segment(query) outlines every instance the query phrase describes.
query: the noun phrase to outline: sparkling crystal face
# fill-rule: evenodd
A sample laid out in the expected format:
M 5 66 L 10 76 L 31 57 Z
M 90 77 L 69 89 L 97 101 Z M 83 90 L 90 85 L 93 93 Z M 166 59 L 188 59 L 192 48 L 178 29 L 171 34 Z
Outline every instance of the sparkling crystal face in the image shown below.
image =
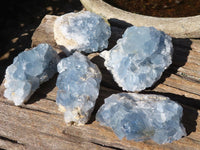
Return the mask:
M 57 18 L 54 25 L 54 37 L 58 45 L 64 46 L 65 48 L 64 50 L 66 54 L 67 54 L 72 51 L 83 51 L 87 53 L 90 53 L 103 50 L 105 48 L 107 48 L 108 44 L 108 40 L 111 35 L 111 30 L 109 25 L 103 18 L 98 15 L 95 14 L 88 11 L 81 11 L 83 12 L 76 13 L 72 13 L 66 14 Z
M 67 124 L 72 124 L 81 125 L 86 123 L 89 119 L 95 105 L 95 103 L 99 93 L 100 84 L 101 80 L 101 73 L 96 65 L 91 62 L 87 57 L 78 52 L 75 52 L 74 54 L 69 57 L 65 58 L 60 61 L 58 65 L 58 69 L 59 75 L 56 84 L 58 88 L 56 101 L 60 108 L 65 114 L 65 120 Z
M 105 65 L 108 70 L 110 70 L 113 75 L 114 79 L 123 90 L 130 91 L 139 91 L 143 90 L 148 87 L 151 87 L 161 76 L 163 72 L 172 62 L 172 56 L 173 48 L 171 38 L 163 32 L 159 31 L 152 27 L 137 27 L 133 26 L 135 27 L 130 27 L 126 30 L 121 39 L 117 40 L 117 45 L 109 51 L 105 51 L 100 54 L 105 60 Z
M 5 80 L 5 84 L 4 85 L 6 89 L 4 93 L 4 96 L 8 99 L 14 101 L 15 105 L 20 105 L 27 101 L 34 92 L 39 86 L 41 83 L 45 82 L 51 78 L 53 77 L 53 76 L 57 71 L 57 67 L 56 67 L 59 60 L 57 53 L 53 50 L 51 46 L 47 44 L 39 44 L 39 45 L 31 50 L 22 52 L 16 57 L 14 59 L 13 64 L 10 65 L 6 70 Z
M 105 99 L 105 104 L 101 106 L 101 107 L 98 111 L 96 116 L 96 120 L 101 124 L 112 128 L 116 134 L 121 140 L 124 136 L 129 140 L 142 141 L 151 139 L 160 144 L 169 143 L 175 140 L 177 140 L 186 135 L 185 129 L 181 123 L 182 113 L 183 110 L 181 106 L 175 102 L 170 100 L 169 98 L 157 95 L 129 93 L 121 93 L 119 94 L 114 94 L 109 97 Z

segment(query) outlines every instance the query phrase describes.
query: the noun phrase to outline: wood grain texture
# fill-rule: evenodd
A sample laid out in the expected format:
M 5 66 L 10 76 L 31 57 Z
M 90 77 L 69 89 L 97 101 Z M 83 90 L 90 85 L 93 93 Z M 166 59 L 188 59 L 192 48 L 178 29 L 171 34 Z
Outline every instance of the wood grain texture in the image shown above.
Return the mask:
M 170 97 L 173 100 L 178 102 L 183 105 L 184 111 L 182 122 L 186 129 L 188 135 L 179 140 L 169 144 L 159 145 L 152 141 L 139 142 L 129 141 L 125 139 L 119 140 L 110 128 L 100 126 L 98 122 L 95 121 L 95 115 L 99 107 L 104 103 L 104 99 L 112 94 L 122 92 L 121 88 L 115 83 L 111 75 L 106 69 L 103 64 L 104 60 L 98 56 L 98 53 L 91 54 L 88 56 L 92 61 L 98 65 L 103 75 L 99 96 L 94 111 L 90 120 L 85 126 L 66 126 L 62 113 L 58 111 L 58 108 L 55 102 L 57 88 L 55 86 L 57 75 L 51 80 L 45 83 L 37 90 L 26 104 L 20 107 L 13 106 L 15 105 L 3 97 L 3 86 L 0 87 L 0 148 L 5 149 L 88 149 L 124 149 L 139 150 L 137 149 L 158 150 L 162 149 L 165 150 L 178 150 L 176 149 L 187 150 L 189 149 L 196 150 L 200 149 L 200 119 L 199 115 L 200 101 L 200 59 L 200 41 L 191 39 L 173 39 L 174 51 L 173 60 L 173 64 L 164 72 L 162 77 L 153 87 L 141 92 L 142 93 L 154 93 Z M 63 56 L 64 56 L 53 39 L 53 23 L 56 17 L 48 15 L 45 16 L 40 25 L 33 34 L 32 41 L 32 46 L 35 46 L 40 43 L 46 42 L 50 44 Z M 123 33 L 125 29 L 112 25 L 112 36 L 110 39 L 110 44 L 108 49 L 112 48 Z

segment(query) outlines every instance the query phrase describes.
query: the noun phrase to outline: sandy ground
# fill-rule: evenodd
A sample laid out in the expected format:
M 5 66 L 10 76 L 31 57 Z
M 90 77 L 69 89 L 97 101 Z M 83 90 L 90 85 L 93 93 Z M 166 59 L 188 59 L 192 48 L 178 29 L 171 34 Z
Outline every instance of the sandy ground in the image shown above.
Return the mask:
M 22 51 L 26 49 L 31 47 L 31 38 L 34 31 L 38 26 L 43 18 L 46 14 L 61 15 L 70 12 L 82 10 L 82 6 L 79 0 L 5 0 L 7 1 L 0 5 L 0 9 L 1 13 L 0 20 L 0 72 L 0 85 L 3 80 L 6 67 L 12 63 L 14 57 L 18 55 Z

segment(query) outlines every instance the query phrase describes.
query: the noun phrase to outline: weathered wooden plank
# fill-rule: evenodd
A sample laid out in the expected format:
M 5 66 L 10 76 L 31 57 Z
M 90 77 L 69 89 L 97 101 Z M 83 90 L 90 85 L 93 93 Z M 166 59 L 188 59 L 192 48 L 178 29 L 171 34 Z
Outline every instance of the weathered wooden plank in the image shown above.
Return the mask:
M 193 51 L 200 52 L 200 40 L 198 39 L 194 39 L 193 38 L 191 47 Z
M 35 42 L 32 42 L 32 47 L 33 47 L 41 43 L 41 42 L 44 43 L 48 43 L 53 47 L 59 52 L 60 50 L 57 46 L 54 40 L 53 28 L 55 19 L 58 17 L 56 16 L 50 15 L 46 15 L 42 20 L 40 26 L 40 28 L 37 28 L 33 34 L 32 38 L 33 39 L 31 40 Z M 40 37 L 39 39 L 37 38 Z
M 183 138 L 170 144 L 160 145 L 156 144 L 152 141 L 140 142 L 128 141 L 124 139 L 121 142 L 111 130 L 111 129 L 106 127 L 100 126 L 98 122 L 91 120 L 87 125 L 79 127 L 74 126 L 70 127 L 66 126 L 63 119 L 63 114 L 58 112 L 56 104 L 52 105 L 52 102 L 47 99 L 41 99 L 36 102 L 31 104 L 27 104 L 22 107 L 17 107 L 13 105 L 13 103 L 1 97 L 0 102 L 0 119 L 1 117 L 0 126 L 0 136 L 5 137 L 14 141 L 27 148 L 52 149 L 86 149 L 90 148 L 99 149 L 113 149 L 117 148 L 122 149 L 186 149 L 198 149 L 200 145 L 200 140 L 199 133 L 200 129 L 199 122 L 200 122 L 199 117 L 196 110 L 188 107 L 184 107 L 184 113 L 183 122 L 189 134 L 189 136 Z M 103 99 L 113 93 L 120 92 L 114 90 L 103 87 L 101 87 L 100 95 L 98 101 L 98 105 L 102 105 L 100 104 L 103 103 Z M 40 108 L 37 108 L 38 104 L 41 108 L 46 107 L 50 110 L 48 111 L 40 110 Z M 56 98 L 49 95 L 48 98 L 54 99 Z
M 57 89 L 55 86 L 57 75 L 51 80 L 41 86 L 26 104 L 20 107 L 13 106 L 13 103 L 2 97 L 3 89 L 2 85 L 0 88 L 0 148 L 9 149 L 92 149 L 150 149 L 154 150 L 167 149 L 193 149 L 195 150 L 200 149 L 200 121 L 199 112 L 196 108 L 200 108 L 200 84 L 198 79 L 200 78 L 199 71 L 200 40 L 182 39 L 173 39 L 174 50 L 173 63 L 154 87 L 150 89 L 143 91 L 145 93 L 155 93 L 168 96 L 173 100 L 178 102 L 184 104 L 184 114 L 182 121 L 187 131 L 188 136 L 169 144 L 159 145 L 151 141 L 139 142 L 129 141 L 125 139 L 119 140 L 110 128 L 100 126 L 98 122 L 95 121 L 95 115 L 99 107 L 104 103 L 104 99 L 112 94 L 122 92 L 122 91 L 114 81 L 112 76 L 106 69 L 103 64 L 104 60 L 95 53 L 88 56 L 92 61 L 98 65 L 103 75 L 103 79 L 101 85 L 99 97 L 96 104 L 95 109 L 90 120 L 87 125 L 81 126 L 75 126 L 67 127 L 64 122 L 62 113 L 58 111 L 58 108 L 55 102 Z M 45 16 L 40 25 L 33 34 L 32 41 L 32 46 L 35 46 L 40 43 L 46 42 L 52 45 L 57 51 L 59 53 L 61 52 L 59 48 L 56 44 L 53 38 L 53 24 L 56 16 Z M 119 27 L 112 26 L 112 36 L 110 39 L 109 49 L 114 46 L 118 38 L 120 38 L 125 29 Z M 186 105 L 189 105 L 193 107 L 185 106 Z
M 13 105 L 13 103 L 1 97 L 0 104 L 0 115 L 1 121 L 0 126 L 2 127 L 0 130 L 0 136 L 6 137 L 24 145 L 29 148 L 47 148 L 54 149 L 53 145 L 43 145 L 43 143 L 53 140 L 51 143 L 57 144 L 61 147 L 55 147 L 60 149 L 67 148 L 72 149 L 76 148 L 87 149 L 93 147 L 94 149 L 94 145 L 88 144 L 88 141 L 95 145 L 99 145 L 100 147 L 95 149 L 103 148 L 100 146 L 104 145 L 103 149 L 104 148 L 110 148 L 133 149 L 181 149 L 186 148 L 195 149 L 200 148 L 198 144 L 199 140 L 198 136 L 199 132 L 192 132 L 189 136 L 182 139 L 177 142 L 179 143 L 173 142 L 172 144 L 162 145 L 158 145 L 151 141 L 145 142 L 137 142 L 124 140 L 120 141 L 109 128 L 101 127 L 98 123 L 93 121 L 94 119 L 94 115 L 89 124 L 83 127 L 66 127 L 63 120 L 63 116 L 57 109 L 55 102 L 56 95 L 51 93 L 56 93 L 56 87 L 50 90 L 48 90 L 43 94 L 47 97 L 39 99 L 41 95 L 40 93 L 51 84 L 53 84 L 49 82 L 55 82 L 50 80 L 48 83 L 44 84 L 34 95 L 30 100 L 33 103 L 27 104 L 20 108 Z M 187 127 L 188 133 L 195 130 L 199 131 L 199 126 L 195 127 L 196 118 L 197 118 L 196 110 L 191 109 L 183 109 L 187 112 L 184 118 L 185 124 Z M 97 109 L 103 103 L 103 99 L 113 93 L 121 92 L 103 87 L 101 87 L 100 94 L 96 108 Z M 77 141 L 81 140 L 82 144 L 85 148 L 81 147 L 81 142 L 76 143 L 76 146 L 70 143 L 73 138 L 73 141 Z M 38 138 L 42 141 L 26 139 L 32 137 L 31 138 Z M 68 144 L 73 145 L 69 148 Z M 62 142 L 67 143 L 65 146 Z M 196 122 L 200 122 L 199 118 Z M 60 138 L 64 138 L 63 142 Z M 37 96 L 39 100 L 35 99 Z M 35 103 L 34 100 L 38 100 Z M 26 136 L 22 135 L 26 133 Z M 52 138 L 55 136 L 57 138 Z
M 63 131 L 66 127 L 63 118 L 62 114 L 58 115 L 59 113 L 55 114 L 50 112 L 46 113 L 46 112 L 36 110 L 26 106 L 20 107 L 15 106 L 11 103 L 6 100 L 3 102 L 1 98 L 0 105 L 0 116 L 1 120 L 0 125 L 1 127 L 0 132 L 0 136 L 10 139 L 21 145 L 23 145 L 29 148 L 50 149 L 86 149 L 92 147 L 97 149 L 101 149 L 103 147 L 96 144 L 86 141 L 79 141 L 78 139 L 74 140 L 69 136 L 63 135 Z M 49 105 L 49 101 L 45 103 L 48 108 Z M 55 102 L 53 109 L 57 108 Z M 39 105 L 45 105 L 42 102 L 44 98 Z M 4 147 L 1 144 L 0 147 Z
M 200 86 L 199 86 L 200 84 L 195 82 L 190 81 L 186 79 L 185 79 L 173 74 L 171 74 L 170 77 L 166 78 L 164 82 L 163 83 L 163 84 L 168 85 L 175 88 L 185 91 L 189 93 L 195 94 L 200 96 Z
M 15 150 L 24 150 L 27 148 L 22 144 L 16 142 L 16 141 L 9 139 L 5 137 L 0 137 L 0 149 Z
M 199 102 L 200 96 L 198 96 L 198 95 L 187 92 L 184 91 L 170 86 L 163 84 L 159 84 L 153 91 L 161 92 L 166 93 L 176 94 L 182 96 L 184 96 L 186 98 L 191 97 L 189 98 L 196 99 L 197 101 L 198 104 Z

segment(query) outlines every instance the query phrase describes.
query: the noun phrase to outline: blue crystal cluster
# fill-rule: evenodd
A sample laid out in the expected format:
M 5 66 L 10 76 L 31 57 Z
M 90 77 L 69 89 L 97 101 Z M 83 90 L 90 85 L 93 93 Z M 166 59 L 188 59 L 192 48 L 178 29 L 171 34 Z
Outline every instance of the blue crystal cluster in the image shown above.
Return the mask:
M 175 140 L 177 140 L 186 135 L 185 129 L 180 122 L 182 117 L 182 112 L 183 110 L 181 106 L 175 102 L 170 100 L 169 98 L 163 96 L 146 94 L 146 95 L 141 94 L 129 93 L 121 93 L 119 94 L 114 94 L 109 97 L 105 99 L 105 103 L 98 111 L 96 116 L 96 120 L 100 122 L 101 125 L 104 125 L 112 128 L 118 137 L 121 139 L 125 137 L 129 140 L 133 139 L 136 141 L 142 141 L 151 139 L 160 144 L 169 143 Z
M 59 60 L 57 53 L 53 50 L 51 46 L 47 44 L 39 44 L 39 45 L 31 50 L 22 52 L 16 57 L 14 59 L 13 64 L 12 64 L 6 69 L 5 82 L 4 84 L 5 88 L 4 95 L 7 99 L 12 100 L 15 104 L 16 105 L 20 105 L 27 101 L 37 88 L 39 88 L 40 84 L 47 81 L 48 80 L 53 77 L 53 76 L 57 71 L 57 64 Z
M 33 93 L 39 88 L 40 84 L 50 79 L 58 71 L 59 73 L 56 84 L 58 88 L 56 102 L 59 107 L 60 111 L 64 112 L 64 118 L 67 125 L 82 125 L 88 122 L 99 94 L 100 83 L 102 78 L 99 68 L 88 59 L 88 57 L 76 51 L 81 51 L 85 53 L 90 53 L 104 50 L 108 45 L 108 40 L 111 35 L 110 26 L 103 18 L 93 13 L 86 11 L 82 11 L 78 13 L 72 13 L 66 14 L 57 18 L 54 25 L 54 37 L 57 44 L 64 47 L 64 51 L 67 55 L 75 52 L 70 56 L 61 60 L 49 44 L 40 44 L 31 50 L 22 52 L 15 58 L 13 63 L 7 68 L 5 78 L 5 88 L 4 96 L 8 99 L 13 101 L 17 105 L 21 105 L 28 100 Z M 129 140 L 142 141 L 151 139 L 160 144 L 169 143 L 186 135 L 185 129 L 181 123 L 183 111 L 182 106 L 166 97 L 152 94 L 120 93 L 114 94 L 104 100 L 105 102 L 98 111 L 96 115 L 96 120 L 101 124 L 112 128 L 112 129 L 120 139 L 125 137 Z M 152 86 L 161 76 L 163 72 L 172 62 L 172 58 L 173 48 L 171 38 L 163 32 L 159 31 L 152 27 L 136 27 L 134 26 L 127 29 L 120 40 L 117 41 L 117 45 L 113 47 L 110 51 L 105 51 L 100 54 L 105 60 L 105 66 L 113 75 L 115 81 L 126 91 L 140 91 Z
M 68 57 L 61 60 L 58 65 L 58 69 L 59 75 L 56 84 L 58 88 L 56 101 L 59 106 L 60 110 L 64 112 L 64 114 L 65 122 L 69 125 L 75 124 L 76 125 L 82 125 L 86 123 L 87 123 L 94 108 L 99 92 L 100 85 L 101 79 L 102 78 L 101 73 L 96 65 L 91 62 L 87 57 L 78 52 L 75 52 L 74 54 Z
M 172 62 L 172 56 L 173 48 L 171 40 L 171 37 L 167 35 L 163 32 L 159 31 L 152 27 L 137 27 L 133 26 L 128 28 L 123 35 L 122 38 L 117 41 L 117 45 L 113 47 L 110 51 L 105 51 L 100 54 L 105 60 L 105 65 L 108 70 L 110 70 L 113 75 L 114 79 L 123 90 L 130 91 L 139 91 L 143 90 L 148 87 L 151 87 L 161 76 L 163 72 Z
M 100 16 L 91 12 L 87 11 L 80 11 L 82 12 L 74 13 L 69 13 L 61 16 L 56 19 L 54 26 L 54 38 L 57 44 L 62 46 L 65 47 L 64 52 L 67 54 L 72 51 L 82 51 L 88 53 L 104 50 L 102 49 L 107 48 L 108 44 L 108 40 L 111 35 L 111 31 L 109 23 L 104 19 Z

